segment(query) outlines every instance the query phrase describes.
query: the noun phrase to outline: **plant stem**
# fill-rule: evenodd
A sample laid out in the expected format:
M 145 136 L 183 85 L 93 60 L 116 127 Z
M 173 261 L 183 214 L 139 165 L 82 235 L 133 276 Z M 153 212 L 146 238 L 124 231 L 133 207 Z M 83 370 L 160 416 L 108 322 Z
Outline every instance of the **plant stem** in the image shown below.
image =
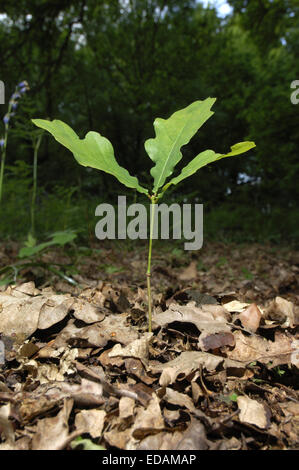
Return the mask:
M 3 180 L 5 164 L 6 152 L 6 137 L 5 135 L 4 142 L 5 140 L 1 156 L 1 160 L 0 177 L 0 203 L 1 203 L 3 187 Z
M 8 270 L 13 270 L 14 272 L 14 282 L 16 282 L 16 277 L 19 271 L 25 267 L 41 267 L 51 272 L 65 280 L 71 284 L 77 286 L 81 287 L 80 286 L 74 279 L 53 267 L 53 266 L 43 262 L 38 262 L 32 261 L 31 263 L 28 259 L 29 262 L 21 262 L 5 266 L 5 267 L 0 269 L 0 273 L 4 272 Z
M 4 171 L 5 167 L 6 151 L 7 146 L 8 128 L 8 123 L 5 124 L 4 143 L 1 156 L 0 176 L 0 204 L 2 199 L 3 185 Z M 11 110 L 11 106 L 9 106 L 8 110 L 8 114 L 10 114 Z
M 37 187 L 37 157 L 42 137 L 42 133 L 33 144 L 34 149 L 34 153 L 33 172 L 33 187 L 32 191 L 31 208 L 31 232 L 32 236 L 34 236 L 35 230 L 35 206 Z
M 148 305 L 148 314 L 149 328 L 149 332 L 151 332 L 152 328 L 152 307 L 151 286 L 151 281 L 150 283 L 151 275 L 151 261 L 152 249 L 153 231 L 154 225 L 155 205 L 157 201 L 155 194 L 151 198 L 151 210 L 150 231 L 149 247 L 148 256 L 148 264 L 146 276 L 147 276 L 147 283 Z

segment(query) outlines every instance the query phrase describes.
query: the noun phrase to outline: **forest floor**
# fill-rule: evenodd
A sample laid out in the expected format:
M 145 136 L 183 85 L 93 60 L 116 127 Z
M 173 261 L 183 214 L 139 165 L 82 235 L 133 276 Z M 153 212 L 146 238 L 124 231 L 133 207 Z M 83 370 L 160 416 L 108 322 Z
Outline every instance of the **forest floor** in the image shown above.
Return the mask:
M 152 333 L 148 333 L 146 280 L 147 250 L 145 245 L 103 243 L 93 248 L 52 249 L 41 255 L 38 263 L 29 262 L 18 271 L 15 284 L 0 286 L 0 449 L 91 449 L 200 450 L 205 449 L 240 450 L 299 449 L 299 286 L 298 282 L 299 252 L 271 246 L 210 243 L 197 252 L 188 252 L 158 241 L 154 246 L 152 265 L 152 287 L 154 308 Z M 0 243 L 0 267 L 17 262 L 18 243 Z M 75 280 L 76 286 L 47 270 L 44 266 L 53 266 Z

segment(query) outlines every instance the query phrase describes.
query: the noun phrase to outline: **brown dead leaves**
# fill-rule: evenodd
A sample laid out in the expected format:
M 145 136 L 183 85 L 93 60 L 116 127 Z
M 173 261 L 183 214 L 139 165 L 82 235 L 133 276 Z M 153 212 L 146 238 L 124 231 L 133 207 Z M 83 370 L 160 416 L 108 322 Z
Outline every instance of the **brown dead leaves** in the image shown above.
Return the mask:
M 295 265 L 289 271 L 283 263 L 275 271 L 276 283 L 263 277 L 265 259 L 258 250 L 255 264 L 247 259 L 246 268 L 253 279 L 241 279 L 233 276 L 243 254 L 236 250 L 220 262 L 217 247 L 209 256 L 203 256 L 201 269 L 193 258 L 184 264 L 188 268 L 170 267 L 168 257 L 153 273 L 154 334 L 148 334 L 146 317 L 147 299 L 144 281 L 137 278 L 145 266 L 134 253 L 133 259 L 123 261 L 129 266 L 127 271 L 114 277 L 122 280 L 120 284 L 94 281 L 81 291 L 65 290 L 60 294 L 49 288 L 37 289 L 31 281 L 0 292 L 0 338 L 5 345 L 5 364 L 0 367 L 0 449 L 59 449 L 72 448 L 71 442 L 77 435 L 84 435 L 88 441 L 105 448 L 163 450 L 227 449 L 286 448 L 294 448 L 298 439 L 298 393 L 295 386 L 299 370 L 298 299 L 296 292 Z M 291 286 L 288 295 L 283 292 Z
M 59 413 L 55 417 L 51 418 L 47 418 L 38 421 L 35 434 L 32 440 L 32 450 L 59 450 L 64 449 L 70 438 L 69 434 L 68 421 L 73 405 L 73 401 L 70 399 L 64 401 L 63 407 Z
M 104 314 L 96 307 L 82 299 L 75 299 L 68 294 L 62 295 L 55 294 L 51 289 L 47 288 L 40 291 L 34 287 L 34 283 L 30 282 L 14 288 L 10 287 L 4 292 L 0 292 L 0 332 L 8 336 L 17 335 L 21 335 L 25 338 L 29 337 L 39 329 L 44 330 L 62 321 L 67 315 L 72 310 L 74 316 L 86 323 L 91 323 L 103 320 Z
M 298 360 L 299 350 L 296 342 L 292 336 L 289 336 L 281 332 L 277 332 L 275 335 L 275 340 L 273 341 L 268 340 L 260 336 L 246 336 L 239 331 L 234 332 L 235 342 L 234 350 L 226 352 L 229 358 L 247 363 L 255 361 L 266 364 L 271 368 L 283 364 L 292 364 L 297 367 L 298 365 Z
M 158 365 L 151 366 L 151 371 L 154 373 L 162 373 L 159 380 L 160 386 L 166 386 L 175 382 L 178 380 L 182 380 L 190 374 L 200 369 L 200 367 L 204 366 L 206 370 L 212 371 L 216 369 L 219 364 L 223 362 L 223 358 L 212 355 L 208 353 L 196 351 L 187 351 L 181 353 L 178 357 L 166 363 Z
M 169 308 L 167 311 L 157 314 L 154 318 L 155 325 L 156 324 L 164 327 L 174 322 L 191 323 L 196 326 L 201 333 L 198 338 L 198 344 L 200 350 L 207 351 L 227 345 L 234 346 L 234 338 L 231 332 L 231 327 L 228 322 L 230 316 L 228 311 L 220 305 L 207 304 L 197 308 L 192 301 L 186 306 L 182 306 L 175 304 L 170 304 Z

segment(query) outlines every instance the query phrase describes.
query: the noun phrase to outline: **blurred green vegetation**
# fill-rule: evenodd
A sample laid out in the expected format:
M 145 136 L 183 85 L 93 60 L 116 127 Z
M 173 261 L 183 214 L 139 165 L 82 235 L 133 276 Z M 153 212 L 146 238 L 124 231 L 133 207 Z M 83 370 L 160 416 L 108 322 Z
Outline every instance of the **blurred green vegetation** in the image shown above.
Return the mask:
M 204 203 L 204 229 L 206 238 L 227 241 L 270 241 L 276 243 L 297 243 L 299 234 L 298 191 L 299 106 L 290 102 L 290 83 L 299 78 L 299 3 L 294 0 L 231 0 L 232 13 L 223 19 L 214 6 L 204 7 L 200 1 L 190 0 L 76 0 L 8 0 L 0 4 L 0 79 L 6 84 L 6 105 L 0 105 L 0 117 L 5 114 L 9 97 L 22 79 L 29 82 L 30 90 L 20 103 L 9 131 L 2 203 L 0 209 L 0 239 L 25 239 L 30 229 L 30 204 L 32 192 L 33 149 L 30 145 L 31 118 L 57 118 L 69 123 L 82 138 L 88 130 L 96 130 L 111 140 L 119 163 L 139 178 L 141 185 L 149 184 L 152 162 L 146 155 L 143 142 L 153 135 L 153 122 L 156 117 L 166 117 L 195 100 L 213 96 L 218 98 L 214 108 L 215 116 L 206 123 L 184 152 L 184 158 L 177 170 L 203 149 L 210 148 L 226 153 L 232 143 L 244 140 L 255 140 L 257 147 L 247 155 L 209 165 L 170 194 L 170 201 Z M 127 195 L 126 190 L 111 176 L 77 165 L 71 154 L 45 134 L 38 153 L 38 184 L 36 202 L 36 233 L 39 239 L 58 230 L 75 229 L 84 240 L 94 241 L 95 207 L 102 202 L 117 203 L 117 195 Z M 128 194 L 128 203 L 136 201 Z

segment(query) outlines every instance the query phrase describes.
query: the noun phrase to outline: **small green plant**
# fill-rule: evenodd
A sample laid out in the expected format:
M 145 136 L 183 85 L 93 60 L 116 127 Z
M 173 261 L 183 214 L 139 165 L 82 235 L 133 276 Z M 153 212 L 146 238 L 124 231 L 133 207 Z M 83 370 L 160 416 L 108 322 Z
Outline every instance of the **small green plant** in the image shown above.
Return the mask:
M 277 367 L 274 367 L 274 370 L 276 374 L 280 377 L 282 377 L 285 373 L 286 371 L 279 367 L 279 366 L 275 366 Z
M 197 264 L 197 270 L 200 271 L 206 271 L 208 270 L 206 266 L 204 265 L 202 261 L 199 261 Z
M 227 258 L 223 257 L 220 257 L 217 263 L 216 264 L 217 267 L 220 267 L 226 265 L 228 262 Z
M 220 394 L 218 397 L 219 400 L 228 404 L 231 404 L 231 402 L 237 402 L 238 397 L 237 393 L 233 392 L 231 394 L 227 395 Z
M 56 245 L 63 246 L 72 241 L 76 238 L 76 234 L 71 231 L 62 231 L 51 234 L 49 241 L 38 244 L 36 244 L 36 240 L 29 234 L 29 235 L 24 247 L 20 249 L 18 256 L 20 258 L 30 257 L 39 253 L 50 246 Z
M 113 274 L 118 272 L 122 272 L 124 269 L 125 268 L 116 266 L 112 265 L 106 264 L 101 266 L 107 274 Z
M 73 450 L 80 450 L 78 449 L 87 450 L 98 450 L 96 451 L 102 450 L 106 450 L 106 448 L 100 445 L 93 443 L 91 439 L 84 439 L 80 436 L 72 441 L 70 445 Z
M 54 262 L 52 263 L 46 263 L 40 259 L 40 255 L 44 254 L 49 247 L 56 246 L 64 246 L 67 244 L 72 242 L 77 236 L 73 231 L 64 231 L 51 234 L 49 241 L 37 244 L 35 238 L 29 233 L 25 246 L 20 249 L 18 255 L 19 261 L 13 264 L 4 267 L 0 269 L 0 277 L 2 274 L 11 273 L 7 276 L 0 279 L 0 285 L 7 285 L 16 282 L 18 274 L 24 267 L 28 268 L 28 266 L 34 267 L 38 267 L 51 272 L 73 285 L 77 285 L 77 282 L 71 277 L 63 272 L 61 269 L 53 266 L 61 266 Z
M 208 98 L 203 101 L 197 101 L 171 115 L 168 119 L 157 118 L 154 122 L 155 138 L 148 139 L 145 143 L 145 149 L 154 164 L 151 174 L 154 179 L 153 187 L 151 192 L 139 184 L 138 179 L 130 175 L 128 171 L 117 163 L 112 145 L 108 139 L 93 131 L 88 132 L 84 139 L 80 139 L 70 126 L 59 120 L 50 121 L 38 119 L 32 120 L 35 125 L 50 132 L 56 140 L 70 150 L 79 164 L 101 170 L 114 176 L 124 185 L 148 196 L 151 202 L 150 233 L 149 242 L 147 276 L 149 332 L 151 331 L 152 313 L 150 276 L 151 278 L 151 262 L 155 207 L 158 201 L 169 187 L 177 184 L 186 178 L 192 175 L 200 168 L 212 162 L 228 157 L 243 153 L 255 147 L 255 142 L 243 142 L 233 145 L 230 152 L 226 154 L 217 153 L 212 150 L 206 150 L 200 153 L 183 168 L 180 174 L 165 182 L 173 173 L 175 167 L 182 157 L 181 148 L 188 143 L 198 130 L 212 115 L 211 107 L 217 99 Z
M 245 279 L 250 280 L 251 280 L 255 277 L 254 276 L 247 268 L 244 267 L 241 269 L 244 275 Z

